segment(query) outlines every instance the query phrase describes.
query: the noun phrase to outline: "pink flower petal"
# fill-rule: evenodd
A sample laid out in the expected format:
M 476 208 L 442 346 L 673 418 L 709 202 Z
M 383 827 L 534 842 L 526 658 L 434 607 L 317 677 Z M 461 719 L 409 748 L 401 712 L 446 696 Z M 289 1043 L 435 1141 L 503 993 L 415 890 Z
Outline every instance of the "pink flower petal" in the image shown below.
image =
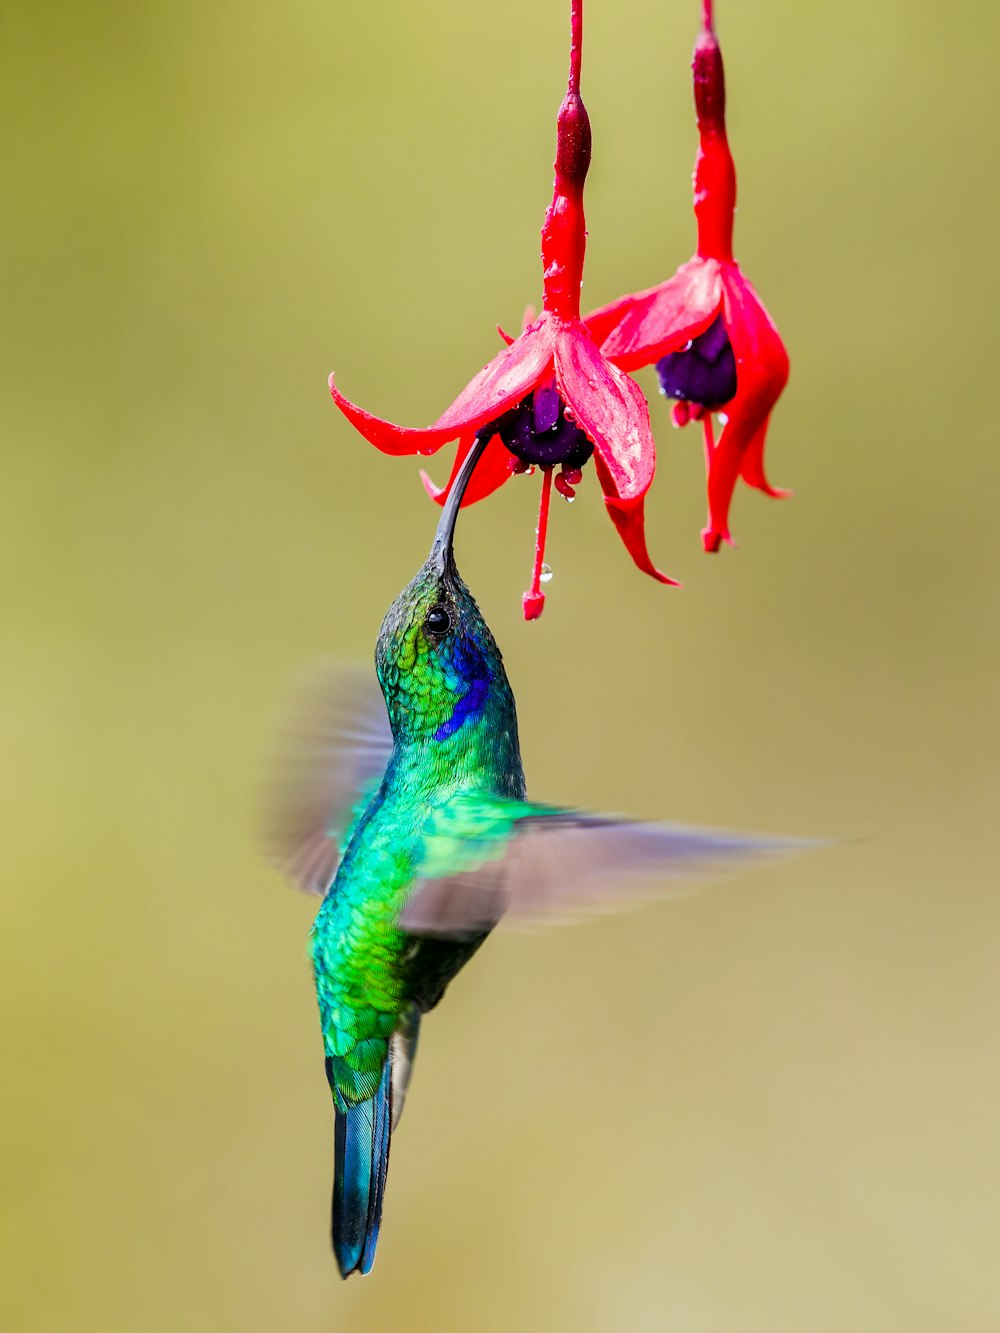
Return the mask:
M 581 322 L 563 327 L 555 349 L 555 375 L 561 396 L 579 426 L 593 443 L 611 484 L 604 489 L 618 499 L 627 502 L 639 500 L 649 488 L 655 471 L 655 450 L 646 402 L 641 390 L 627 375 L 603 358 Z
M 509 466 L 511 456 L 496 434 L 487 445 L 473 472 L 462 500 L 462 508 L 490 495 L 508 480 L 512 474 Z M 443 505 L 465 459 L 473 445 L 474 436 L 469 435 L 460 440 L 451 474 L 444 487 L 436 487 L 426 472 L 422 470 L 420 475 L 428 495 L 439 504 Z
M 603 308 L 586 317 L 587 327 L 600 333 L 610 328 L 601 344 L 602 354 L 626 371 L 650 364 L 682 346 L 705 329 L 717 314 L 723 295 L 719 263 L 714 260 L 695 257 L 680 267 L 670 280 L 656 287 Z
M 595 447 L 595 466 L 610 516 L 637 567 L 659 581 L 668 584 L 677 583 L 654 565 L 646 547 L 643 508 L 645 495 L 655 472 L 655 450 L 645 398 L 637 385 L 625 374 L 604 359 L 581 323 L 564 326 L 555 349 L 556 382 L 568 410 Z
M 782 341 L 767 311 L 750 282 L 744 277 L 737 264 L 724 265 L 722 278 L 724 293 L 724 319 L 736 359 L 738 387 L 736 401 L 744 397 L 752 399 L 764 416 L 771 409 L 787 383 L 789 372 L 789 360 Z
M 526 396 L 551 365 L 555 332 L 553 321 L 544 315 L 498 354 L 466 387 L 458 397 L 434 424 L 433 430 L 451 429 L 454 434 L 475 428 L 499 417 L 503 412 Z
M 527 394 L 551 365 L 553 334 L 550 321 L 544 316 L 508 347 L 504 348 L 467 386 L 441 417 L 430 427 L 421 429 L 402 427 L 374 416 L 344 397 L 336 387 L 334 376 L 330 375 L 329 388 L 335 403 L 361 434 L 381 452 L 397 456 L 418 453 L 431 454 L 446 443 L 493 421 Z
M 763 453 L 770 416 L 767 416 L 744 449 L 740 475 L 746 484 L 761 491 L 772 498 L 790 498 L 795 494 L 792 489 L 774 487 L 768 481 L 764 470 Z
M 643 301 L 658 290 L 659 286 L 638 293 L 628 294 L 591 312 L 584 317 L 584 322 L 596 345 L 600 348 L 611 333 L 622 321 L 626 314 L 634 308 L 638 302 Z
M 658 569 L 653 562 L 647 549 L 644 527 L 644 498 L 624 504 L 616 500 L 606 493 L 605 502 L 609 514 L 625 546 L 637 567 L 661 583 L 673 586 L 681 586 L 679 582 Z M 599 462 L 595 459 L 599 479 L 607 492 L 606 477 Z
M 431 454 L 458 434 L 458 430 L 442 430 L 405 428 L 375 417 L 347 399 L 338 391 L 332 374 L 329 380 L 330 393 L 336 404 L 355 428 L 372 444 L 384 453 L 396 456 L 420 453 Z
M 737 394 L 726 409 L 728 419 L 716 446 L 708 476 L 709 522 L 702 535 L 706 551 L 716 551 L 722 541 L 731 542 L 728 523 L 729 507 L 737 478 L 742 474 L 750 484 L 777 498 L 786 493 L 770 487 L 763 470 L 763 449 L 770 412 L 788 379 L 788 359 L 782 342 L 763 304 L 735 264 L 725 266 L 723 279 L 725 290 L 724 319 L 737 362 Z

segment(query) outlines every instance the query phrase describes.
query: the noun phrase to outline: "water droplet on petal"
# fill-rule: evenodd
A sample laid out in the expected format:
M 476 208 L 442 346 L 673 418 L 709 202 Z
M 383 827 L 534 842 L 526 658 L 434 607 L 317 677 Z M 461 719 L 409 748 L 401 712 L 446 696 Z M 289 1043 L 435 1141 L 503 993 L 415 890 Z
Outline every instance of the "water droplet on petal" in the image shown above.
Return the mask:
M 541 568 L 540 579 L 541 584 L 551 582 L 553 575 L 552 571 L 548 564 L 543 564 Z

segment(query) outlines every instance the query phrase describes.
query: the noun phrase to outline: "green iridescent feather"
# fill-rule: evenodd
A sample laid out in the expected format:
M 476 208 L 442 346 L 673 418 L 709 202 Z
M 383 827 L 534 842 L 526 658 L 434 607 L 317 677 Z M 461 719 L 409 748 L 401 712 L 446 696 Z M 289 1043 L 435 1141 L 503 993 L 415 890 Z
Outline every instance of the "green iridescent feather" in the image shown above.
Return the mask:
M 389 1039 L 412 1004 L 425 1011 L 438 1001 L 447 983 L 481 942 L 419 941 L 397 924 L 412 885 L 420 878 L 458 873 L 475 862 L 484 839 L 497 844 L 512 829 L 512 814 L 498 815 L 506 802 L 514 807 L 524 791 L 514 702 L 497 647 L 470 594 L 452 566 L 442 574 L 429 562 L 390 609 L 381 631 L 376 660 L 395 744 L 383 779 L 347 834 L 340 865 L 312 929 L 312 953 L 326 1054 L 332 1063 L 334 1097 L 341 1108 L 374 1095 L 388 1053 Z M 438 736 L 479 681 L 489 682 L 480 704 L 451 735 Z M 433 606 L 449 617 L 449 635 L 439 640 L 423 623 Z

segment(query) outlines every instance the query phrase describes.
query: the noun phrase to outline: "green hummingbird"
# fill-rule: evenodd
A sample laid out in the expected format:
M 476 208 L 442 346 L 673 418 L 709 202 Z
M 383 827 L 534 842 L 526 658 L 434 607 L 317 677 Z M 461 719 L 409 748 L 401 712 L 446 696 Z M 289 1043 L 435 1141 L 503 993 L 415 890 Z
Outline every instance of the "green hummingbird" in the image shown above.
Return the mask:
M 332 1209 L 332 1244 L 342 1276 L 371 1271 L 379 1235 L 390 1143 L 406 1095 L 421 1018 L 439 1002 L 451 980 L 502 917 L 559 920 L 621 897 L 622 885 L 678 880 L 751 857 L 781 853 L 800 844 L 785 840 L 638 822 L 526 801 L 514 698 L 497 644 L 454 562 L 453 539 L 458 508 L 483 443 L 468 456 L 444 507 L 429 558 L 389 609 L 379 634 L 375 662 L 380 692 L 339 687 L 330 710 L 310 700 L 294 761 L 286 764 L 269 827 L 269 852 L 302 888 L 324 896 L 310 936 L 328 1082 L 335 1107 L 335 1158 Z

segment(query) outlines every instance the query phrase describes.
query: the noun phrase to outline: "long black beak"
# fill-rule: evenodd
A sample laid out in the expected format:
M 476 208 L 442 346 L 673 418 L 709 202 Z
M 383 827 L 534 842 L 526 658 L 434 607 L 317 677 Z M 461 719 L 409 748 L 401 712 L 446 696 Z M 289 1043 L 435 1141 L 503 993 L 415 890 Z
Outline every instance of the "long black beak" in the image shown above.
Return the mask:
M 494 432 L 489 428 L 477 433 L 473 445 L 465 459 L 449 493 L 439 520 L 431 550 L 429 562 L 443 575 L 454 565 L 453 543 L 455 526 L 462 499 L 474 469 Z

